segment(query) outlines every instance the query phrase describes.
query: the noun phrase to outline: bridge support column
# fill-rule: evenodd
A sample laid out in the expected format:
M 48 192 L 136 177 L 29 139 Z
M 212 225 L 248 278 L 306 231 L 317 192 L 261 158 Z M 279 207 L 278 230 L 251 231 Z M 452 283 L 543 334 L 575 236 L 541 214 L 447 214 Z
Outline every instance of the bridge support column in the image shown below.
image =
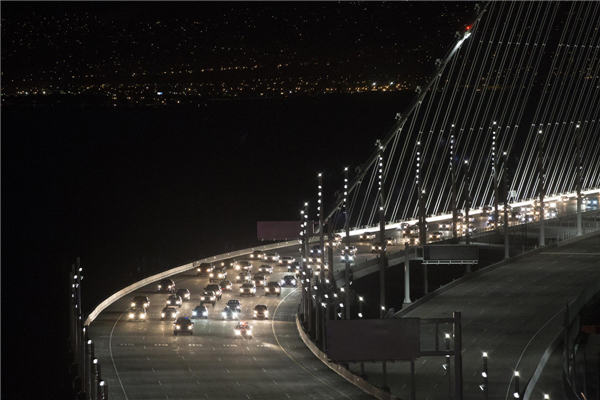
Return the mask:
M 461 322 L 461 312 L 453 312 L 454 322 L 454 337 L 455 343 L 454 347 L 455 359 L 455 400 L 463 400 L 463 390 L 462 367 L 462 345 Z
M 581 141 L 580 122 L 576 126 L 576 179 L 577 201 L 577 236 L 581 236 L 583 234 L 582 223 L 582 213 L 581 182 Z
M 385 213 L 384 209 L 385 205 L 384 184 L 383 177 L 383 154 L 384 148 L 378 141 L 379 157 L 377 168 L 379 169 L 379 190 L 380 208 L 379 212 L 380 226 L 380 247 L 381 245 L 379 265 L 380 263 L 380 317 L 384 318 L 386 311 L 385 278 L 387 263 L 387 258 L 386 254 L 387 248 L 387 241 L 385 235 Z
M 544 205 L 545 189 L 545 185 L 544 152 L 544 138 L 543 131 L 539 129 L 538 152 L 538 161 L 539 183 L 540 211 L 540 222 L 539 245 L 540 247 L 545 246 L 545 228 L 544 224 L 545 210 Z
M 410 275 L 409 271 L 410 263 L 410 247 L 408 243 L 406 243 L 405 246 L 405 256 L 404 279 L 404 284 L 405 292 L 404 305 L 406 305 L 411 304 L 410 295 Z
M 508 205 L 508 201 L 509 197 L 507 181 L 508 179 L 508 174 L 507 155 L 505 151 L 503 154 L 504 167 L 503 181 L 504 203 L 504 259 L 510 258 L 509 243 L 509 228 Z

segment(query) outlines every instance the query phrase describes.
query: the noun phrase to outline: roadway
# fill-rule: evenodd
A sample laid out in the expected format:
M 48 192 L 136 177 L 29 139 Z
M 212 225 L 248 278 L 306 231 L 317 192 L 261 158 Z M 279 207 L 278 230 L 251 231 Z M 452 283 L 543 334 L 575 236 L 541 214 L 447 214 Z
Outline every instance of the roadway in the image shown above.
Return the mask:
M 160 321 L 160 314 L 168 294 L 156 294 L 156 284 L 151 284 L 115 302 L 101 313 L 90 326 L 90 334 L 94 341 L 96 355 L 102 362 L 102 376 L 108 382 L 111 399 L 144 399 L 229 398 L 252 399 L 260 398 L 279 399 L 297 398 L 354 399 L 372 398 L 333 372 L 311 354 L 299 337 L 294 321 L 300 297 L 299 289 L 283 288 L 281 297 L 264 297 L 262 289 L 258 289 L 257 296 L 242 299 L 243 318 L 250 319 L 253 307 L 257 304 L 267 304 L 272 319 L 264 321 L 253 321 L 254 339 L 233 339 L 234 322 L 220 320 L 220 312 L 230 298 L 238 298 L 239 285 L 235 283 L 233 293 L 225 293 L 214 309 L 209 306 L 209 320 L 195 320 L 194 336 L 173 336 L 172 321 Z M 172 277 L 178 288 L 189 288 L 193 300 L 185 303 L 180 310 L 180 316 L 190 316 L 209 278 L 196 275 L 193 270 Z M 137 295 L 148 295 L 151 300 L 148 322 L 130 322 L 126 320 L 131 299 Z M 360 242 L 353 237 L 352 244 L 358 247 L 359 261 L 377 257 L 377 253 L 370 253 L 371 242 Z M 264 263 L 274 265 L 274 274 L 267 278 L 278 280 L 287 274 L 287 269 L 270 263 Z M 290 255 L 298 258 L 298 244 L 279 251 L 282 256 Z M 575 200 L 559 206 L 560 213 L 573 212 Z M 474 223 L 479 231 L 485 227 L 486 217 L 477 215 Z M 394 229 L 386 231 L 386 236 L 394 237 L 402 243 L 402 233 Z M 337 248 L 334 266 L 336 271 L 344 267 Z M 390 253 L 402 251 L 404 244 L 390 246 Z M 253 261 L 253 273 L 264 262 Z M 429 232 L 437 230 L 437 223 L 429 223 Z M 369 373 L 377 379 L 377 371 Z M 397 389 L 393 382 L 389 385 Z
M 90 326 L 91 336 L 94 340 L 96 356 L 102 361 L 102 375 L 109 385 L 109 398 L 115 399 L 292 399 L 373 399 L 328 368 L 307 349 L 296 330 L 295 317 L 300 299 L 300 290 L 289 287 L 283 288 L 281 297 L 265 297 L 263 289 L 258 289 L 256 297 L 239 297 L 239 285 L 234 283 L 234 291 L 223 295 L 214 308 L 208 304 L 209 320 L 195 320 L 193 336 L 173 334 L 173 321 L 161 321 L 160 314 L 168 294 L 156 292 L 156 285 L 151 284 L 114 303 L 101 313 Z M 233 338 L 233 328 L 236 322 L 220 320 L 220 312 L 231 297 L 242 301 L 242 319 L 250 321 L 254 328 L 254 337 L 250 339 Z M 180 309 L 180 316 L 190 316 L 204 288 L 208 283 L 208 277 L 197 277 L 194 270 L 171 277 L 179 288 L 188 288 L 193 296 Z M 132 298 L 137 295 L 147 295 L 151 302 L 148 322 L 127 322 L 127 311 Z M 271 315 L 269 320 L 252 320 L 252 310 L 256 304 L 266 304 Z M 253 261 L 253 273 L 261 263 L 274 265 L 274 274 L 267 279 L 279 279 L 288 273 L 286 268 L 267 263 Z M 295 247 L 280 255 L 294 255 L 297 251 Z
M 514 371 L 518 370 L 522 378 L 521 389 L 531 376 L 544 352 L 562 328 L 562 310 L 567 302 L 573 302 L 592 280 L 600 277 L 600 238 L 597 236 L 510 264 L 459 285 L 407 313 L 405 317 L 435 318 L 451 317 L 454 311 L 462 312 L 464 399 L 483 399 L 483 394 L 479 386 L 482 382 L 482 352 L 488 352 L 490 399 L 511 399 L 514 387 L 512 382 Z M 449 399 L 448 373 L 443 367 L 444 357 L 422 357 L 416 361 L 416 390 L 418 399 Z M 397 362 L 388 366 L 388 383 L 394 396 L 410 399 L 410 367 L 408 363 Z M 434 345 L 434 326 L 422 326 L 422 350 L 432 350 Z M 381 385 L 381 365 L 365 364 L 370 383 Z M 451 331 L 451 327 L 440 327 L 440 338 Z M 562 394 L 550 393 L 550 398 L 563 398 Z M 538 387 L 533 393 L 546 393 L 542 387 Z M 440 348 L 444 347 L 442 338 Z

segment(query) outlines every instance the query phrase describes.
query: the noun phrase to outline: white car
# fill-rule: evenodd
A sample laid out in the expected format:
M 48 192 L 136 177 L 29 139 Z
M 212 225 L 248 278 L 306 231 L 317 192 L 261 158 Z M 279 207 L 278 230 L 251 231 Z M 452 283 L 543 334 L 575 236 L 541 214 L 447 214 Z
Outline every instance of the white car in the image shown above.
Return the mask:
M 291 263 L 295 262 L 295 258 L 291 256 L 283 256 L 282 258 L 281 256 L 278 262 L 279 264 L 284 265 L 293 264 Z

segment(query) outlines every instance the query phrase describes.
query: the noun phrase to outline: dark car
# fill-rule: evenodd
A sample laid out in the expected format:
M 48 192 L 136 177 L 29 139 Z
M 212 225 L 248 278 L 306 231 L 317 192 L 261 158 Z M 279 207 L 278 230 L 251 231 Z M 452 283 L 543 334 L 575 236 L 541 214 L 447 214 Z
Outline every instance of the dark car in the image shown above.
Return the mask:
M 246 322 L 239 322 L 234 328 L 234 337 L 247 337 L 251 338 L 252 336 L 252 327 Z
M 232 306 L 226 306 L 222 312 L 221 314 L 223 319 L 238 319 L 239 317 L 240 310 L 239 310 Z
M 220 300 L 222 297 L 222 291 L 220 285 L 216 284 L 209 284 L 203 289 L 206 291 L 210 291 L 214 292 L 214 293 L 217 298 L 217 300 Z
M 280 256 L 278 253 L 274 252 L 270 252 L 265 254 L 265 258 L 264 259 L 265 261 L 269 261 L 278 262 L 280 258 Z
M 240 292 L 240 296 L 244 295 L 248 295 L 255 296 L 256 294 L 256 286 L 253 281 L 248 283 L 245 283 L 241 285 Z
M 266 284 L 266 277 L 265 279 L 264 275 L 256 274 L 255 275 L 253 278 L 254 283 L 256 287 L 264 287 Z
M 214 270 L 214 265 L 210 263 L 201 263 L 197 268 L 197 275 L 207 275 Z
M 209 273 L 209 282 L 217 281 L 221 281 L 227 277 L 227 272 L 225 267 L 218 267 L 213 270 L 213 271 Z
M 322 251 L 320 245 L 314 245 L 310 250 L 310 254 L 313 256 L 317 257 L 321 257 Z
M 142 308 L 148 308 L 150 305 L 150 301 L 148 297 L 144 296 L 135 296 L 131 304 L 131 307 Z
M 179 317 L 175 322 L 173 327 L 174 331 L 175 336 L 176 335 L 180 333 L 189 333 L 191 336 L 193 333 L 193 322 L 187 317 Z
M 179 312 L 173 307 L 164 307 L 161 313 L 161 320 L 172 319 L 174 319 L 178 316 Z
M 237 312 L 241 312 L 241 302 L 237 299 L 232 299 L 227 302 L 227 306 L 229 307 L 233 307 Z
M 238 272 L 235 277 L 237 279 L 235 279 L 237 283 L 241 283 L 250 282 L 252 278 L 250 273 L 244 272 Z
M 272 274 L 273 272 L 273 267 L 268 265 L 261 265 L 258 270 L 260 273 L 267 274 Z
M 140 308 L 132 307 L 129 312 L 128 317 L 128 321 L 147 321 L 147 314 L 146 309 L 142 307 Z
M 236 262 L 237 261 L 233 258 L 229 258 L 225 260 L 224 259 L 221 263 L 221 266 L 228 268 L 233 268 Z
M 250 258 L 255 259 L 265 259 L 265 253 L 262 251 L 257 250 L 250 254 Z
M 181 288 L 183 289 L 178 289 L 176 293 L 183 301 L 190 300 L 191 300 L 191 295 L 189 290 L 185 288 Z
M 291 256 L 283 256 L 282 258 L 281 256 L 278 262 L 280 265 L 284 265 L 286 266 L 293 263 L 295 260 L 295 258 Z
M 216 303 L 216 298 L 217 300 L 215 293 L 212 291 L 204 291 L 204 293 L 200 298 L 200 305 L 202 305 L 205 303 L 209 303 L 213 305 L 213 307 L 214 307 Z
M 219 285 L 222 291 L 232 291 L 233 287 L 233 285 L 231 281 L 227 280 L 224 280 L 220 282 Z
M 271 295 L 275 295 L 280 296 L 281 294 L 281 287 L 279 283 L 275 282 L 268 282 L 266 286 L 265 287 L 265 296 Z
M 289 272 L 294 272 L 301 269 L 301 264 L 299 261 L 295 261 L 293 262 L 287 266 L 288 273 Z
M 168 278 L 163 278 L 165 279 L 160 280 L 158 284 L 158 292 L 168 292 L 173 293 L 175 290 L 175 284 L 172 280 Z
M 192 318 L 201 318 L 208 319 L 208 310 L 206 306 L 202 305 L 197 305 L 192 312 Z
M 173 294 L 166 299 L 166 306 L 169 307 L 175 307 L 173 306 L 181 307 L 182 303 L 183 303 L 182 298 L 175 294 Z
M 354 256 L 358 250 L 356 247 L 357 246 L 346 246 L 345 248 L 341 250 L 341 254 L 344 255 L 348 254 Z
M 294 287 L 297 287 L 298 280 L 297 282 L 296 276 L 292 275 L 287 275 L 281 280 L 280 284 L 281 286 L 285 286 L 290 285 Z
M 269 314 L 268 310 L 266 305 L 259 304 L 257 305 L 256 305 L 253 311 L 253 314 L 254 318 L 267 319 Z
M 359 235 L 359 240 L 375 240 L 376 238 L 376 234 L 374 233 L 368 233 L 369 232 Z

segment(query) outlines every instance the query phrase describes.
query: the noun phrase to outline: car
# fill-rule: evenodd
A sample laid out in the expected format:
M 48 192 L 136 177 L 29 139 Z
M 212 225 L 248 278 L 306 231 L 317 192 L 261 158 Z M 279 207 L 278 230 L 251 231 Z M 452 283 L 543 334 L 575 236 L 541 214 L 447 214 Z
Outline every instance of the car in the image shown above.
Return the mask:
M 470 233 L 474 233 L 476 231 L 476 227 L 474 225 L 470 224 L 468 227 L 469 234 Z M 462 230 L 463 234 L 466 233 L 467 227 L 466 225 L 463 225 Z
M 266 305 L 258 304 L 254 307 L 253 313 L 253 317 L 256 319 L 260 318 L 261 319 L 267 319 L 269 314 L 268 310 Z
M 405 243 L 406 243 L 413 246 L 419 245 L 420 239 L 418 234 L 415 234 L 405 237 Z
M 267 274 L 272 274 L 273 272 L 273 267 L 269 265 L 261 265 L 258 270 L 260 273 Z
M 200 305 L 202 305 L 205 303 L 210 303 L 214 307 L 216 303 L 216 298 L 217 300 L 215 293 L 212 291 L 204 291 L 204 293 L 200 298 Z
M 434 240 L 440 240 L 442 237 L 442 233 L 440 231 L 436 231 L 429 234 L 429 239 Z
M 215 266 L 211 263 L 201 263 L 197 268 L 197 276 L 203 275 L 207 275 L 214 270 Z
M 240 296 L 244 295 L 248 295 L 255 296 L 256 294 L 256 286 L 254 282 L 246 282 L 248 283 L 243 283 L 240 289 Z
M 221 266 L 228 268 L 233 268 L 236 261 L 234 258 L 229 258 L 222 261 L 221 262 Z
M 369 241 L 377 239 L 376 238 L 376 234 L 374 233 L 365 233 L 360 235 L 359 236 L 359 240 L 369 240 Z
M 208 310 L 206 306 L 202 305 L 197 305 L 192 312 L 192 318 L 201 318 L 208 319 Z
M 376 253 L 381 251 L 382 250 L 382 246 L 380 244 L 376 244 L 371 246 L 371 253 Z M 385 251 L 386 251 L 385 247 L 384 250 Z
M 255 259 L 263 259 L 265 258 L 265 254 L 263 251 L 257 250 L 250 254 L 250 258 Z
M 314 245 L 310 250 L 310 254 L 316 257 L 321 257 L 322 251 L 320 245 Z
M 231 299 L 227 302 L 227 306 L 229 307 L 233 307 L 238 313 L 241 312 L 241 304 L 240 300 L 236 299 Z
M 265 254 L 265 258 L 263 258 L 267 261 L 278 262 L 280 258 L 280 256 L 278 253 L 274 252 L 270 252 Z
M 225 279 L 227 276 L 227 272 L 225 267 L 218 267 L 213 270 L 213 271 L 209 273 L 209 282 L 218 281 Z
M 342 239 L 341 235 L 337 234 L 334 234 L 333 237 L 333 241 L 337 242 L 341 242 L 342 240 Z
M 288 265 L 287 267 L 287 271 L 289 272 L 293 272 L 301 269 L 302 267 L 300 262 L 298 261 L 294 261 L 293 263 Z
M 263 287 L 263 289 L 267 282 L 265 276 L 260 274 L 255 274 L 253 278 L 254 283 L 256 287 Z
M 449 223 L 442 223 L 439 225 L 439 229 L 445 231 L 452 230 L 452 224 L 451 222 Z
M 396 239 L 394 238 L 386 238 L 386 241 L 387 245 L 395 245 L 396 243 Z
M 145 308 L 141 307 L 132 307 L 129 312 L 128 315 L 128 321 L 147 321 L 147 312 Z
M 131 304 L 131 307 L 142 308 L 148 308 L 150 305 L 150 301 L 148 297 L 146 296 L 135 296 Z
M 160 280 L 158 284 L 158 292 L 168 292 L 173 293 L 175 290 L 175 284 L 172 280 L 168 278 L 163 278 L 165 279 Z
M 563 197 L 562 195 L 560 199 L 561 201 L 562 202 L 567 202 L 569 201 L 569 197 L 565 195 L 563 195 Z
M 293 263 L 294 261 L 295 263 L 295 258 L 291 256 L 283 256 L 282 258 L 281 256 L 278 262 L 281 265 L 288 265 Z
M 251 338 L 252 336 L 252 327 L 246 322 L 240 321 L 234 328 L 234 337 L 246 337 Z
M 188 333 L 193 336 L 193 322 L 187 317 L 178 317 L 174 324 L 173 329 L 174 327 L 174 334 L 177 335 L 181 333 Z
M 558 210 L 555 208 L 550 208 L 547 210 L 546 217 L 549 218 L 556 218 L 558 215 Z
M 166 307 L 162 309 L 161 316 L 161 320 L 172 319 L 176 319 L 179 313 L 174 307 Z
M 337 241 L 333 240 L 331 243 L 333 247 L 337 247 L 341 245 L 341 241 Z M 325 247 L 329 247 L 330 246 L 329 241 L 325 241 Z
M 214 292 L 214 293 L 217 298 L 217 300 L 220 300 L 222 297 L 222 291 L 220 285 L 216 284 L 208 284 L 204 289 L 204 291 L 210 291 Z
M 268 282 L 264 289 L 265 291 L 265 296 L 271 295 L 275 295 L 280 296 L 281 294 L 281 287 L 279 283 L 278 282 L 270 281 L 272 282 Z
M 190 300 L 191 300 L 191 295 L 189 290 L 185 288 L 180 288 L 182 289 L 178 289 L 176 293 L 183 301 Z
M 166 306 L 170 306 L 172 307 L 174 306 L 181 307 L 181 306 L 183 302 L 180 296 L 173 294 L 166 299 Z
M 589 197 L 588 199 L 587 197 L 586 204 L 588 206 L 598 206 L 599 204 L 599 202 L 598 197 Z
M 495 222 L 492 220 L 488 220 L 486 224 L 486 227 L 491 228 L 499 228 L 503 226 L 503 223 L 501 222 Z M 464 227 L 463 230 L 464 232 Z M 472 224 L 471 226 L 473 226 Z
M 252 265 L 251 262 L 247 261 L 238 261 L 235 265 L 235 270 L 238 271 L 249 271 L 252 269 Z
M 240 272 L 238 273 L 237 273 L 235 278 L 237 283 L 243 283 L 251 281 L 252 278 L 250 273 L 248 272 Z
M 224 320 L 229 319 L 237 319 L 239 318 L 239 314 L 241 310 L 239 310 L 232 306 L 226 306 L 222 312 L 221 315 Z
M 296 276 L 292 275 L 286 275 L 281 279 L 280 284 L 281 286 L 285 286 L 290 285 L 294 287 L 297 287 L 298 280 L 297 280 Z
M 357 246 L 346 246 L 345 248 L 341 250 L 341 254 L 344 255 L 348 254 L 351 255 L 355 255 L 358 250 L 356 247 Z
M 232 291 L 233 287 L 233 285 L 231 281 L 227 280 L 224 280 L 220 282 L 219 285 L 222 291 Z
M 482 212 L 484 215 L 490 213 L 492 211 L 492 207 L 490 206 L 485 206 L 482 208 Z

